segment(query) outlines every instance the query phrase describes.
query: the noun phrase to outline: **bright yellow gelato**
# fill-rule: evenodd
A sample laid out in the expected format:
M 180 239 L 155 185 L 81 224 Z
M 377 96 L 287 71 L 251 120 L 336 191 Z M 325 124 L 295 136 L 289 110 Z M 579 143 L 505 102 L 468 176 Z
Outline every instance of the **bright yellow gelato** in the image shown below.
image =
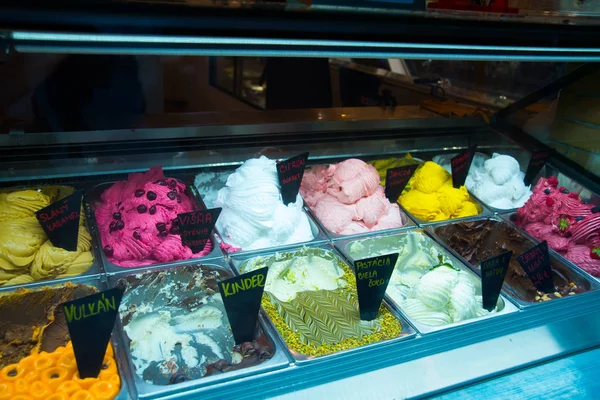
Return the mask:
M 91 237 L 84 225 L 85 221 L 83 211 L 81 215 L 77 250 L 72 252 L 54 246 L 48 239 L 35 216 L 35 212 L 73 193 L 74 188 L 59 186 L 49 186 L 34 190 L 4 190 L 0 192 L 0 286 L 22 284 L 42 280 L 66 277 L 78 275 L 88 270 L 93 263 L 93 256 L 91 250 Z
M 453 187 L 451 175 L 442 167 L 433 162 L 429 161 L 424 163 L 422 167 L 417 170 L 409 182 L 398 201 L 409 213 L 422 220 L 431 221 L 437 221 L 477 215 L 482 211 L 480 206 L 472 200 L 464 186 L 457 189 Z
M 382 159 L 371 161 L 368 163 L 374 166 L 377 170 L 380 177 L 381 186 L 385 186 L 386 182 L 386 176 L 387 170 L 391 168 L 395 168 L 403 166 L 415 164 L 419 164 L 420 162 L 412 157 L 410 153 L 407 153 L 405 157 L 397 158 L 391 157 L 393 158 Z

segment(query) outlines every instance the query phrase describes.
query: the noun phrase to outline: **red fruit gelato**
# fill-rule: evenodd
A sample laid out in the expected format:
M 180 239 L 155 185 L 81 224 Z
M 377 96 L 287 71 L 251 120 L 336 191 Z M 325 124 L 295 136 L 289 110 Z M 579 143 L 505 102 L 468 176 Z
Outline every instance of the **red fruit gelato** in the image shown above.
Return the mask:
M 517 211 L 515 223 L 533 236 L 542 241 L 546 240 L 549 246 L 580 267 L 596 277 L 600 277 L 600 260 L 591 256 L 593 249 L 600 246 L 600 212 L 593 212 L 599 209 L 591 204 L 584 204 L 579 198 L 564 190 L 564 187 L 557 188 L 558 182 L 555 176 L 547 179 L 541 178 L 533 190 L 533 194 L 524 206 Z

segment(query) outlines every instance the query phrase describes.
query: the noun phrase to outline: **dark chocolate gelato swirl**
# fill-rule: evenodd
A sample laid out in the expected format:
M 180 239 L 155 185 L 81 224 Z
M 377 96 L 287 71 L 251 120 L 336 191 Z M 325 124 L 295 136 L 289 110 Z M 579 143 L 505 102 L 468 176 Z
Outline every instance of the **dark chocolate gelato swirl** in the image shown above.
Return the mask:
M 537 290 L 517 260 L 517 256 L 532 248 L 536 244 L 506 223 L 494 220 L 486 219 L 480 220 L 451 223 L 435 228 L 435 234 L 471 264 L 478 267 L 480 263 L 486 259 L 497 255 L 503 252 L 512 250 L 513 254 L 505 282 L 512 289 L 522 298 L 527 301 L 545 301 L 555 298 L 564 297 L 585 291 L 585 288 L 577 286 L 574 280 L 574 274 L 564 266 L 551 261 L 555 292 L 546 294 Z
M 31 290 L 23 289 L 0 295 L 0 357 L 0 368 L 10 364 L 16 363 L 21 359 L 31 354 L 34 349 L 41 351 L 52 352 L 58 347 L 66 345 L 70 339 L 63 310 L 59 307 L 61 303 L 97 293 L 97 289 L 93 286 L 68 284 L 63 286 L 47 287 Z

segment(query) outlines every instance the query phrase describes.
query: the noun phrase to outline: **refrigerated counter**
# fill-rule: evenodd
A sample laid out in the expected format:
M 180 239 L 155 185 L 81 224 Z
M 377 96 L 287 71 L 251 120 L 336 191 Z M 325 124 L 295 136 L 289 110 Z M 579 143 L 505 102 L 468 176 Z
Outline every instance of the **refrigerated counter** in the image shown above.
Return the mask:
M 588 362 L 600 344 L 600 286 L 597 259 L 600 181 L 597 175 L 552 146 L 572 108 L 561 108 L 561 91 L 577 82 L 578 131 L 572 145 L 592 148 L 596 120 L 593 91 L 600 60 L 594 17 L 571 17 L 566 22 L 493 17 L 455 17 L 338 9 L 297 11 L 265 6 L 192 7 L 188 3 L 96 2 L 89 6 L 58 4 L 30 10 L 11 1 L 0 14 L 5 94 L 0 105 L 0 307 L 7 307 L 0 324 L 0 390 L 11 397 L 17 390 L 43 396 L 53 391 L 81 392 L 80 396 L 144 399 L 343 397 L 354 398 L 412 398 L 489 393 L 490 385 L 526 385 L 521 377 L 529 371 L 546 386 L 553 381 L 545 366 Z M 494 110 L 437 99 L 403 99 L 398 107 L 317 108 L 271 111 L 251 110 L 213 92 L 199 62 L 186 64 L 186 58 L 208 56 L 403 59 L 444 61 L 444 69 L 461 59 L 466 85 L 488 96 Z M 118 287 L 124 294 L 101 373 L 95 378 L 79 379 L 59 303 L 80 297 L 77 288 L 91 293 Z M 481 258 L 511 248 L 515 258 L 524 248 L 540 245 L 539 237 L 548 237 L 550 272 L 555 290 L 540 290 L 511 257 L 512 266 L 495 304 L 482 308 Z M 217 283 L 265 267 L 270 268 L 253 337 L 236 344 Z M 372 320 L 362 319 L 355 264 L 359 258 L 398 253 L 385 295 Z M 489 94 L 480 80 L 495 73 L 487 63 L 549 62 L 552 75 L 531 82 L 533 93 L 508 95 L 504 89 Z M 79 224 L 69 225 L 78 238 L 75 251 L 56 246 L 33 213 L 75 195 Z M 214 229 L 198 248 L 183 244 L 179 214 L 223 208 Z M 284 205 L 276 175 L 276 161 L 309 153 L 299 195 Z M 475 146 L 474 168 L 483 176 L 483 190 L 472 181 L 454 188 L 448 165 L 454 155 Z M 214 101 L 216 112 L 164 113 L 164 90 L 176 88 L 201 104 Z M 396 200 L 385 194 L 384 180 L 391 165 L 415 166 L 413 178 Z M 495 201 L 511 193 L 489 179 L 498 170 L 526 195 L 522 202 L 498 205 Z M 547 158 L 528 186 L 522 182 L 531 160 L 544 152 Z M 173 80 L 160 69 L 175 59 L 188 80 Z M 37 364 L 45 372 L 26 375 Z M 41 380 L 29 386 L 22 375 Z
M 128 173 L 142 172 L 153 166 L 161 165 L 167 177 L 195 187 L 199 208 L 205 205 L 201 199 L 209 186 L 196 182 L 199 174 L 228 176 L 248 159 L 263 155 L 273 159 L 285 159 L 305 151 L 309 152 L 308 168 L 355 158 L 367 161 L 405 157 L 407 153 L 420 162 L 432 160 L 435 156 L 452 154 L 476 144 L 478 153 L 489 156 L 495 153 L 511 155 L 525 171 L 532 151 L 516 143 L 511 135 L 492 128 L 477 118 L 451 119 L 413 113 L 413 117 L 402 120 L 380 119 L 347 122 L 335 120 L 331 111 L 316 111 L 328 116 L 329 121 L 291 124 L 262 124 L 198 127 L 180 144 L 168 139 L 172 147 L 163 146 L 157 135 L 182 135 L 167 129 L 136 132 L 136 141 L 132 143 L 126 132 L 95 132 L 88 137 L 89 158 L 53 159 L 43 157 L 32 163 L 32 155 L 14 153 L 11 160 L 3 165 L 3 191 L 13 187 L 39 187 L 58 184 L 83 190 L 89 231 L 94 241 L 95 267 L 82 275 L 24 284 L 31 288 L 97 279 L 108 287 L 146 270 L 185 270 L 201 264 L 236 274 L 245 261 L 271 256 L 276 252 L 319 251 L 333 255 L 341 264 L 352 265 L 352 243 L 388 242 L 390 247 L 416 235 L 433 246 L 477 285 L 480 278 L 477 263 L 469 262 L 435 234 L 437 228 L 446 226 L 450 221 L 426 221 L 403 209 L 408 218 L 400 227 L 370 232 L 339 234 L 327 228 L 313 209 L 305 205 L 304 209 L 313 231 L 313 239 L 306 242 L 252 250 L 233 251 L 221 245 L 231 239 L 217 229 L 213 238 L 214 248 L 203 257 L 131 268 L 119 266 L 103 246 L 102 235 L 106 234 L 97 212 L 103 193 L 116 181 L 126 179 Z M 495 313 L 435 327 L 406 312 L 402 303 L 388 295 L 384 304 L 402 327 L 399 336 L 348 350 L 337 350 L 322 356 L 302 356 L 289 342 L 290 336 L 264 301 L 260 322 L 273 346 L 268 358 L 257 366 L 172 385 L 160 386 L 145 382 L 136 372 L 136 358 L 128 349 L 126 322 L 119 321 L 113 339 L 130 397 L 215 398 L 249 398 L 279 396 L 294 392 L 301 397 L 309 396 L 369 394 L 379 397 L 416 397 L 440 393 L 485 379 L 596 347 L 600 341 L 596 302 L 600 296 L 598 280 L 552 250 L 551 258 L 579 288 L 576 295 L 540 302 L 529 299 L 505 286 Z M 598 203 L 594 183 L 551 159 L 535 178 L 558 176 L 561 184 L 587 201 Z M 516 210 L 498 210 L 473 197 L 481 210 L 478 215 L 453 220 L 467 223 L 485 220 L 498 221 L 518 230 L 509 216 Z M 68 152 L 70 146 L 59 143 L 74 134 L 52 134 L 53 143 L 45 148 Z M 533 244 L 538 242 L 524 231 L 519 232 Z M 2 290 L 12 292 L 17 285 L 10 285 Z M 38 140 L 44 136 L 32 134 L 29 140 Z M 106 142 L 92 142 L 92 138 L 105 138 Z M 254 200 L 250 197 L 246 200 L 249 208 Z M 399 115 L 410 110 L 395 110 Z

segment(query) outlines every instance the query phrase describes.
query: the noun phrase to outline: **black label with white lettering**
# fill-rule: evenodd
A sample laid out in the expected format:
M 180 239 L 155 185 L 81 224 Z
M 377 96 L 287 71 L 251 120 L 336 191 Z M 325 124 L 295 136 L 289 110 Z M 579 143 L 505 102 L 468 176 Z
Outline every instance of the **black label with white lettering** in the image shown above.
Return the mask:
M 484 260 L 480 265 L 482 285 L 482 294 L 483 306 L 486 310 L 491 311 L 495 309 L 505 277 L 507 273 L 509 264 L 513 254 L 512 250 Z
M 82 197 L 82 191 L 76 191 L 76 192 L 36 212 L 36 217 L 40 223 L 44 231 L 54 246 L 70 251 L 76 251 L 78 242 L 80 217 Z
M 207 242 L 210 238 L 213 229 L 221 212 L 222 208 L 213 208 L 215 209 L 204 210 L 178 214 L 179 228 L 179 233 L 181 236 L 182 245 L 190 248 L 194 254 L 201 252 L 205 247 Z
M 235 277 L 219 282 L 218 286 L 223 300 L 234 338 L 236 344 L 253 341 L 262 297 L 267 278 L 268 266 L 260 269 Z
M 536 288 L 540 291 L 547 293 L 553 293 L 555 290 L 552 274 L 548 249 L 547 242 L 544 241 L 517 257 L 518 261 Z
M 361 320 L 369 321 L 376 318 L 391 276 L 395 267 L 399 254 L 394 252 L 393 254 L 383 255 L 355 261 L 354 263 L 356 274 L 356 281 L 359 303 L 360 316 Z
M 67 302 L 62 304 L 70 337 L 72 342 L 75 357 L 80 378 L 95 378 L 99 375 L 117 315 L 119 307 L 123 294 L 123 290 L 119 288 L 115 288 Z
M 395 168 L 391 168 L 386 171 L 386 180 L 385 193 L 386 197 L 391 201 L 389 202 L 395 203 L 402 192 L 418 167 L 418 164 L 403 166 Z
M 307 152 L 277 163 L 277 170 L 283 204 L 287 205 L 295 202 L 299 191 L 309 153 Z
M 451 167 L 453 183 L 453 188 L 459 188 L 465 184 L 472 161 L 476 150 L 476 146 L 472 146 L 467 149 L 462 151 L 456 156 L 451 159 Z

